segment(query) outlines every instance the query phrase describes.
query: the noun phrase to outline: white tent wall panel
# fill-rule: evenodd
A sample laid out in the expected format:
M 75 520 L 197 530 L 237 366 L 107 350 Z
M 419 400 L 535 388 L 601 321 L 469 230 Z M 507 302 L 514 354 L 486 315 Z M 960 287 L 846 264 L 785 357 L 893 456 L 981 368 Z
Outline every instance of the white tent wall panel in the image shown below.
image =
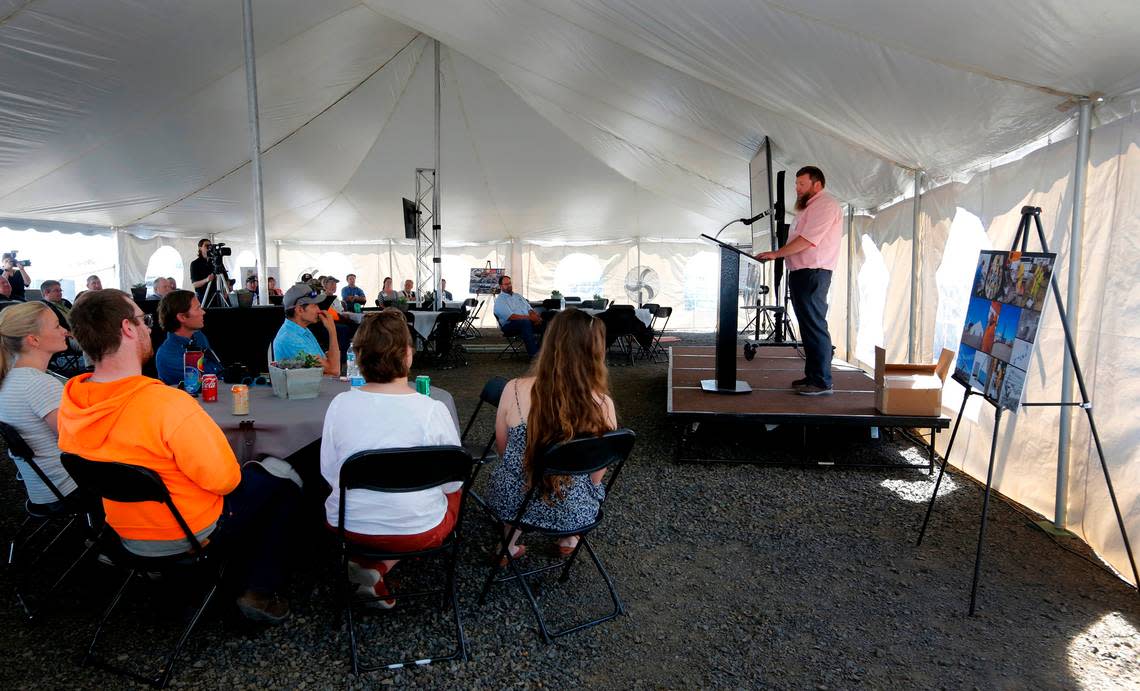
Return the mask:
M 1115 486 L 1133 541 L 1140 532 L 1140 433 L 1136 429 L 1134 412 L 1140 405 L 1140 364 L 1135 356 L 1140 339 L 1140 300 L 1133 291 L 1140 252 L 1140 126 L 1134 115 L 1092 132 L 1082 260 L 1078 349 Z M 1066 293 L 1076 143 L 1071 139 L 1042 148 L 1023 159 L 976 175 L 968 184 L 944 186 L 924 195 L 922 210 L 921 355 L 930 357 L 941 295 L 934 277 L 942 260 L 955 210 L 960 207 L 977 215 L 987 227 L 991 246 L 1000 250 L 1010 247 L 1023 205 L 1039 206 L 1050 251 L 1058 252 L 1057 276 L 1064 297 Z M 1059 412 L 1056 408 L 1026 408 L 1003 417 L 993 484 L 997 490 L 1049 518 L 1054 514 Z M 1068 527 L 1090 543 L 1099 554 L 1131 580 L 1130 571 L 1083 412 L 1074 413 Z M 909 241 L 912 201 L 906 200 L 878 213 L 872 221 L 857 222 L 858 232 L 871 236 L 891 271 L 885 322 L 888 341 L 897 340 L 904 347 L 891 349 L 892 357 L 904 356 L 909 288 Z M 1065 345 L 1058 312 L 1051 298 L 1043 314 L 1036 352 L 1028 371 L 1025 401 L 1055 401 L 1060 399 L 1061 366 Z M 975 396 L 967 407 L 951 462 L 982 481 L 985 477 L 993 425 L 993 408 Z M 961 386 L 949 381 L 944 399 L 945 412 L 955 414 L 961 402 Z M 854 317 L 861 320 L 869 310 L 867 304 L 859 304 Z M 1027 248 L 1039 250 L 1035 226 Z M 944 452 L 950 435 L 940 435 L 939 445 Z M 868 260 L 860 255 L 856 271 Z
M 172 247 L 183 260 L 183 275 L 175 276 L 178 287 L 183 288 L 189 286 L 189 266 L 197 255 L 197 243 L 199 238 L 176 236 L 157 236 L 145 239 L 123 232 L 116 233 L 119 271 L 119 284 L 123 290 L 128 290 L 132 285 L 144 281 L 148 263 L 152 255 L 161 247 Z M 113 286 L 105 282 L 103 287 L 108 288 Z

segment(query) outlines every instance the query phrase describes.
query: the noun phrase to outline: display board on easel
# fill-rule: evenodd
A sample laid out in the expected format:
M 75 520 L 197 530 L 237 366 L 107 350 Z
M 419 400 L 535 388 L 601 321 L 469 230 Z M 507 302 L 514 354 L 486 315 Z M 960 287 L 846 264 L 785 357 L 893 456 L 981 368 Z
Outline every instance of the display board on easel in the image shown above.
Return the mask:
M 498 291 L 499 282 L 502 276 L 505 275 L 505 269 L 501 268 L 480 267 L 470 268 L 469 292 L 476 295 L 485 294 L 491 294 Z
M 996 406 L 1013 411 L 1018 409 L 1024 389 L 1026 373 L 1036 343 L 1041 315 L 1057 256 L 1052 253 L 1028 253 L 997 251 L 983 251 L 979 255 L 953 378 L 965 387 L 979 394 Z

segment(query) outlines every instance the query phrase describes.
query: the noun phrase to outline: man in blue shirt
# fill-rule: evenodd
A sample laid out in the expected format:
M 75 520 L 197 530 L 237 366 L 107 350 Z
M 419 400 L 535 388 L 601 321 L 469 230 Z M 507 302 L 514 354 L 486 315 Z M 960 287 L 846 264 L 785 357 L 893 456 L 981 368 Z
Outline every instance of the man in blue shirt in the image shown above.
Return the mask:
M 164 296 L 158 307 L 159 323 L 167 333 L 166 339 L 156 352 L 155 361 L 158 377 L 164 384 L 175 386 L 184 379 L 184 357 L 187 350 L 202 351 L 202 373 L 207 374 L 220 374 L 224 367 L 211 348 L 205 335 L 201 330 L 204 326 L 205 312 L 193 290 L 172 290 Z
M 297 283 L 284 294 L 282 304 L 285 309 L 286 318 L 273 341 L 273 358 L 278 361 L 302 357 L 307 354 L 317 357 L 320 361 L 326 375 L 340 376 L 340 353 L 334 324 L 330 315 L 319 307 L 319 303 L 324 299 L 325 293 L 314 289 L 306 283 Z M 329 337 L 329 348 L 327 352 L 323 352 L 316 338 L 307 327 L 320 321 L 326 329 Z
M 346 310 L 355 311 L 354 305 L 359 304 L 363 307 L 367 303 L 365 292 L 360 288 L 356 286 L 356 275 L 351 273 L 346 276 L 347 285 L 341 289 L 341 298 Z
M 541 333 L 543 322 L 526 299 L 513 293 L 513 284 L 510 276 L 502 275 L 499 281 L 500 294 L 495 298 L 493 312 L 505 336 L 519 335 L 523 340 L 529 356 L 534 357 L 539 349 L 536 333 Z

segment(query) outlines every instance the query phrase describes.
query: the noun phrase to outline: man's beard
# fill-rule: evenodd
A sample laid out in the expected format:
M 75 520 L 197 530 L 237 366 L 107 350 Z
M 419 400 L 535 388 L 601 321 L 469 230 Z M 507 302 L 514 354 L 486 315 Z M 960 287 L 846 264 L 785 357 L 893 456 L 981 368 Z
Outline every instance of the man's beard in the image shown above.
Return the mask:
M 140 365 L 144 365 L 153 357 L 153 348 L 149 334 L 145 338 L 141 338 L 138 343 L 137 349 Z
M 809 192 L 797 197 L 795 204 L 795 209 L 798 211 L 803 211 L 806 207 L 813 195 Z

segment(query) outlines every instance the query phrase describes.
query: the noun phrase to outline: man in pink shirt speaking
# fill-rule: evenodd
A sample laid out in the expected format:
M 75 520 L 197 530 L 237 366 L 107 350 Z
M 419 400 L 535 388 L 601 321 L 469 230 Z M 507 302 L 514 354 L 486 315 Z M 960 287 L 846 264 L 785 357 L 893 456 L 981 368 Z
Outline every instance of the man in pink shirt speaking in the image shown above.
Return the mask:
M 761 261 L 785 258 L 789 271 L 788 284 L 806 355 L 804 378 L 793 381 L 792 386 L 798 394 L 812 396 L 829 395 L 833 393 L 831 373 L 832 346 L 827 324 L 827 298 L 833 271 L 838 259 L 841 234 L 842 211 L 838 202 L 824 190 L 825 180 L 823 172 L 815 166 L 806 166 L 797 171 L 795 183 L 797 215 L 790 232 L 788 242 L 776 251 L 763 252 L 755 256 Z

